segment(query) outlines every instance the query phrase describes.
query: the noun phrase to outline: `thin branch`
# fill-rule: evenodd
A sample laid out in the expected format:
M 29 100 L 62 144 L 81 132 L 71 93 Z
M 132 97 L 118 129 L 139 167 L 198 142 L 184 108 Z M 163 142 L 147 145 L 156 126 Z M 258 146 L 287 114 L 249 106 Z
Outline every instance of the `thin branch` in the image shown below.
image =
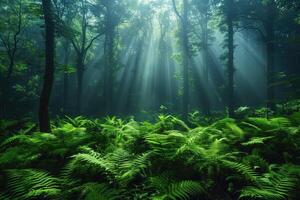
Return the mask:
M 91 40 L 87 46 L 84 50 L 86 53 L 88 50 L 92 45 L 94 41 L 102 35 L 103 35 L 103 32 L 102 32 L 98 34 L 93 38 Z
M 241 27 L 237 27 L 241 30 L 253 30 L 258 32 L 263 39 L 264 40 L 266 40 L 266 36 L 264 32 L 259 28 L 254 26 L 245 26 Z
M 179 12 L 177 8 L 175 0 L 172 0 L 172 2 L 175 14 L 182 20 L 182 17 Z
M 73 38 L 70 38 L 70 40 L 77 54 L 81 54 L 80 53 L 79 47 L 76 45 L 76 43 Z

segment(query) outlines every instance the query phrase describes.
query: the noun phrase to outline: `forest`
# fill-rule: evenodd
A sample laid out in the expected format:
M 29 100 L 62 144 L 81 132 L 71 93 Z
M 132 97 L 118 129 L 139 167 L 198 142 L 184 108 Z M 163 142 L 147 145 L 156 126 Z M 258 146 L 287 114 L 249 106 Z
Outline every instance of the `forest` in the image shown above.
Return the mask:
M 0 0 L 0 200 L 253 200 L 300 200 L 300 0 Z

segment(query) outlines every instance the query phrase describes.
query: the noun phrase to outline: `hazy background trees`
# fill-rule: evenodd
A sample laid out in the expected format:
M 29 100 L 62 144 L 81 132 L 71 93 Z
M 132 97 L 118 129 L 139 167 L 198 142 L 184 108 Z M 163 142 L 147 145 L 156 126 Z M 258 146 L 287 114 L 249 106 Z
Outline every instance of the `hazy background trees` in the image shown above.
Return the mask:
M 244 1 L 228 0 L 207 0 L 203 1 L 187 0 L 149 0 L 145 1 L 133 0 L 128 1 L 110 0 L 75 0 L 51 0 L 55 39 L 54 67 L 55 71 L 50 106 L 51 115 L 73 115 L 84 114 L 94 116 L 102 116 L 107 114 L 145 116 L 149 112 L 170 112 L 187 117 L 189 112 L 197 110 L 208 116 L 213 112 L 227 109 L 229 116 L 234 116 L 234 110 L 243 105 L 255 106 L 264 105 L 275 111 L 275 103 L 284 99 L 295 98 L 299 95 L 299 71 L 297 67 L 299 60 L 299 43 L 300 21 L 298 1 L 270 0 L 248 0 Z M 42 89 L 41 85 L 44 79 L 44 61 L 50 52 L 44 44 L 48 37 L 44 34 L 47 27 L 43 20 L 42 2 L 30 0 L 16 0 L 12 1 L 0 1 L 0 49 L 1 117 L 36 116 L 37 104 Z

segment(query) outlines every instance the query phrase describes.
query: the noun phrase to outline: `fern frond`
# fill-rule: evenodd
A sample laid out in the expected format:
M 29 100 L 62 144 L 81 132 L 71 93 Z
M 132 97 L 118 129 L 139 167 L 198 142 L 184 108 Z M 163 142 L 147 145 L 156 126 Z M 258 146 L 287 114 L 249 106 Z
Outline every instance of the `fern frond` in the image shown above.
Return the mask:
M 118 177 L 118 179 L 122 182 L 127 182 L 134 178 L 137 174 L 139 174 L 143 173 L 145 169 L 147 169 L 150 165 L 150 154 L 152 153 L 145 153 L 141 155 L 140 155 L 135 158 L 128 160 L 122 163 L 120 163 L 119 168 L 122 170 L 119 170 L 123 172 Z
M 279 172 L 272 172 L 264 174 L 264 176 L 258 179 L 257 178 L 257 182 L 256 186 L 250 186 L 246 187 L 241 191 L 240 198 L 256 198 L 278 200 L 283 200 L 287 199 L 290 195 L 290 193 L 293 189 L 294 188 L 297 181 L 297 180 L 293 175 L 286 171 L 282 170 Z
M 170 182 L 164 178 L 156 178 L 151 181 L 155 181 L 153 185 L 153 186 L 157 188 L 159 194 L 153 197 L 153 199 L 175 199 L 173 200 L 180 199 L 184 200 L 186 199 L 190 199 L 192 196 L 201 194 L 205 193 L 203 186 L 199 183 L 195 181 L 189 180 L 185 180 L 177 182 Z
M 259 175 L 250 167 L 241 163 L 239 163 L 227 160 L 222 160 L 223 165 L 241 174 L 247 179 L 254 182 L 259 178 Z
M 240 143 L 244 146 L 254 145 L 259 144 L 265 144 L 265 141 L 267 141 L 275 137 L 273 136 L 269 136 L 265 137 L 252 137 L 249 141 L 242 143 Z
M 265 188 L 260 189 L 262 188 L 250 187 L 245 187 L 241 192 L 239 199 L 247 198 L 254 199 L 274 200 L 285 200 L 286 198 L 286 197 L 280 194 L 276 193 L 273 192 L 275 191 L 268 189 L 269 190 L 265 190 Z
M 7 189 L 8 187 L 8 193 L 12 199 L 24 199 L 42 197 L 56 197 L 60 195 L 61 191 L 58 179 L 53 177 L 47 172 L 38 170 L 30 169 L 14 169 L 12 170 L 7 170 L 8 178 Z
M 161 155 L 168 159 L 173 159 L 176 155 L 177 150 L 183 145 L 186 143 L 186 136 L 185 136 L 179 132 L 171 131 L 172 132 L 168 132 L 168 135 L 160 134 L 149 134 L 145 136 L 145 139 L 152 149 L 153 152 L 159 155 Z
M 252 124 L 257 127 L 265 131 L 268 131 L 276 129 L 285 128 L 291 126 L 291 123 L 289 119 L 283 117 L 280 117 L 271 119 L 261 118 L 249 118 L 248 121 L 249 124 Z
M 81 186 L 80 187 L 82 191 L 81 192 L 81 198 L 79 199 L 90 200 L 116 200 L 121 198 L 120 191 L 115 189 L 114 189 L 106 184 L 102 183 L 87 183 Z
M 95 167 L 97 169 L 104 172 L 111 172 L 112 167 L 113 168 L 112 164 L 105 159 L 103 157 L 100 153 L 96 152 L 91 149 L 89 149 L 88 152 L 84 153 L 79 153 L 71 157 L 75 160 L 71 161 L 69 171 L 71 171 L 77 168 L 78 166 L 80 169 L 80 164 L 82 163 L 86 163 L 91 165 Z

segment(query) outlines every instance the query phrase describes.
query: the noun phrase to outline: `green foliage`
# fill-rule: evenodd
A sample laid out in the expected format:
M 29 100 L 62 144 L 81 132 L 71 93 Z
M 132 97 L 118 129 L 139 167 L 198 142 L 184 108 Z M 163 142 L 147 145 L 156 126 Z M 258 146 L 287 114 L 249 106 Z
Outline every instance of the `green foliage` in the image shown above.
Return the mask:
M 177 182 L 166 180 L 164 177 L 151 177 L 150 180 L 151 184 L 158 189 L 159 193 L 159 194 L 154 196 L 152 199 L 155 200 L 176 199 L 188 199 L 192 196 L 201 194 L 205 193 L 203 188 L 201 184 L 195 181 L 188 180 L 184 180 Z
M 178 118 L 168 115 L 160 115 L 155 123 L 143 122 L 137 122 L 132 119 L 124 120 L 113 117 L 92 120 L 82 117 L 58 119 L 52 123 L 53 133 L 35 133 L 32 124 L 16 130 L 1 143 L 0 164 L 0 187 L 1 199 L 137 199 L 191 199 L 195 198 L 212 199 L 229 199 L 229 195 L 236 199 L 294 199 L 299 193 L 299 169 L 300 157 L 299 153 L 300 139 L 299 117 L 294 113 L 289 116 L 272 118 L 268 119 L 257 117 L 242 118 L 237 120 L 227 118 L 216 121 L 209 125 L 201 125 L 194 120 L 193 126 L 189 126 Z M 16 122 L 3 122 L 1 130 L 11 129 Z
M 42 171 L 31 169 L 12 169 L 7 171 L 7 190 L 9 194 L 12 199 L 31 199 L 41 197 L 46 197 L 53 198 L 59 196 L 61 191 L 59 183 L 59 179 L 52 177 L 49 173 Z
M 296 180 L 294 175 L 292 175 L 287 171 L 283 171 L 277 172 L 271 171 L 271 172 L 264 174 L 255 181 L 257 181 L 255 186 L 248 186 L 244 188 L 241 192 L 240 199 L 248 198 L 255 199 L 269 199 L 280 200 L 287 199 L 290 195 L 296 184 L 297 180 Z
M 249 141 L 243 143 L 241 144 L 246 146 L 249 145 L 261 144 L 265 144 L 265 140 L 266 141 L 273 138 L 273 136 L 268 136 L 266 137 L 254 137 L 249 140 Z
M 80 199 L 89 200 L 96 200 L 94 199 L 101 200 L 116 200 L 120 198 L 119 191 L 114 189 L 112 189 L 107 185 L 103 183 L 99 184 L 100 183 L 87 183 L 81 186 L 81 190 L 82 190 Z

